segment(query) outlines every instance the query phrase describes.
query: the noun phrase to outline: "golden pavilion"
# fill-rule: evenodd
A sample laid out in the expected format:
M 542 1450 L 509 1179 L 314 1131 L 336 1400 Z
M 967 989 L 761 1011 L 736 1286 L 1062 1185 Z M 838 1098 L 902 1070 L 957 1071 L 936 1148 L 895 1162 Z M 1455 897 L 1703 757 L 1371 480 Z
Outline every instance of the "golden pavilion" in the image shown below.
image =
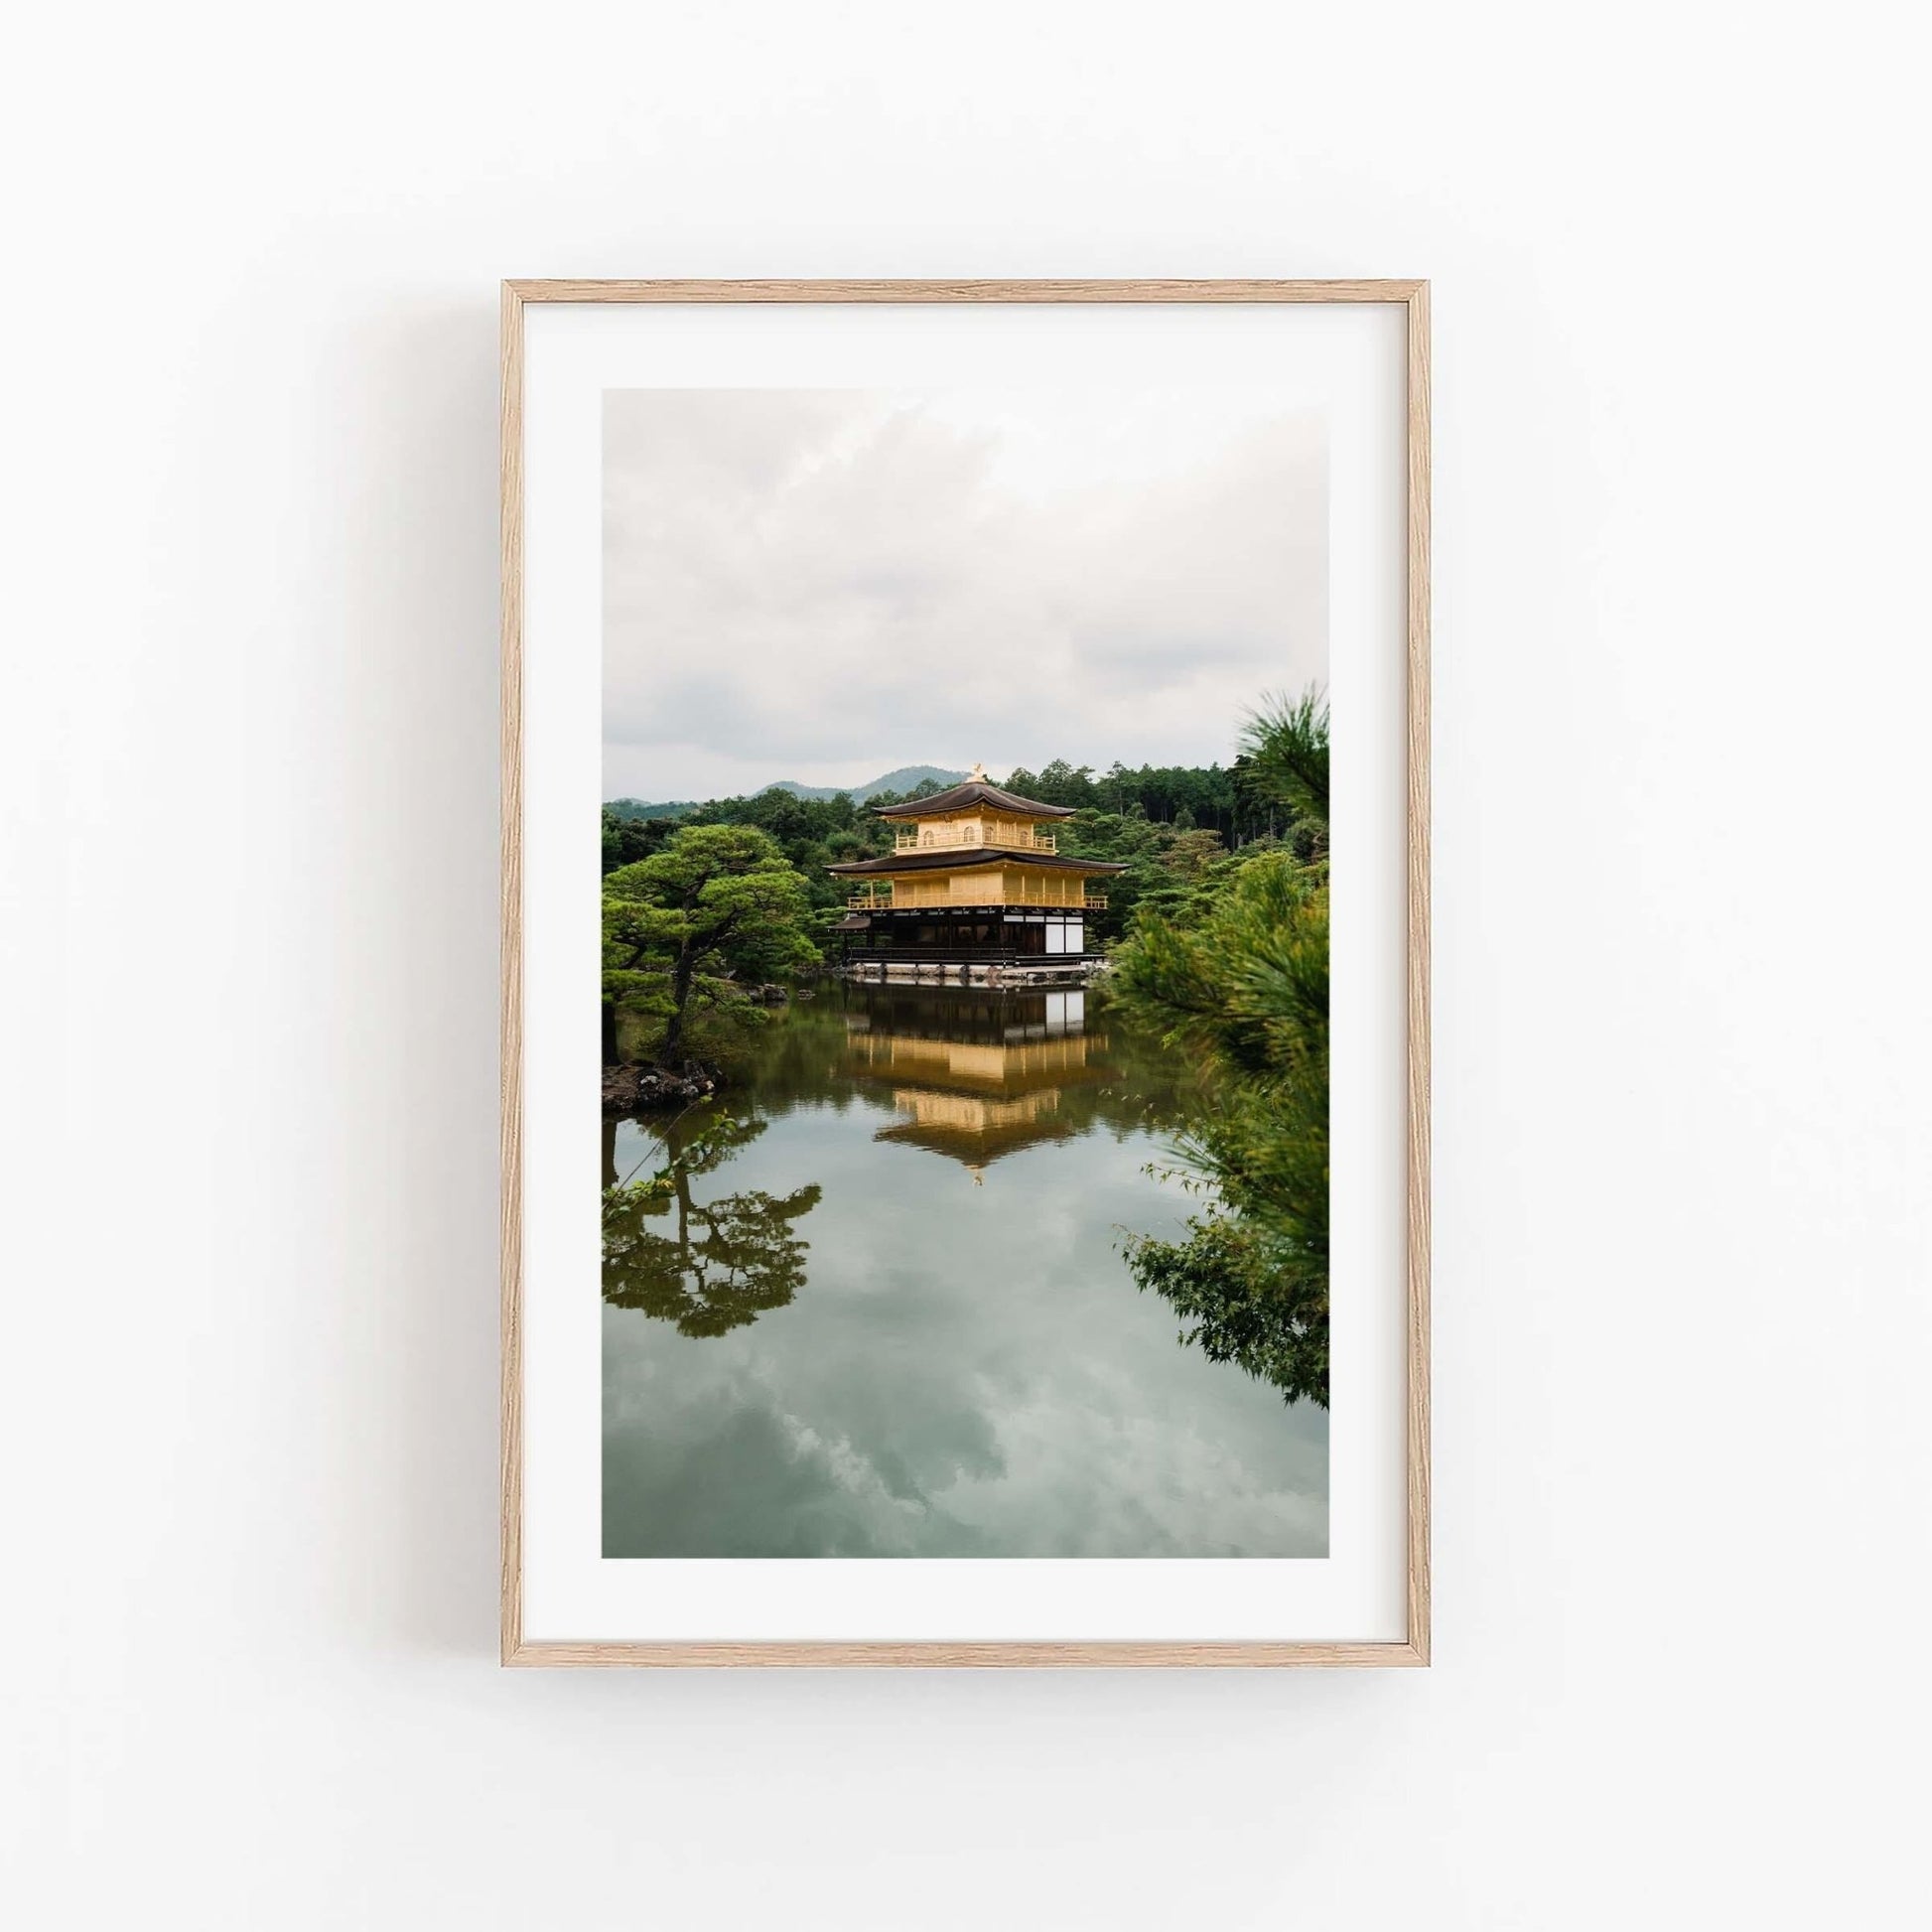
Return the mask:
M 843 964 L 859 977 L 954 980 L 989 984 L 1083 983 L 1099 962 L 1088 948 L 1087 915 L 1107 904 L 1097 882 L 1126 869 L 1123 865 L 1060 855 L 1054 823 L 1073 816 L 1071 809 L 1027 799 L 992 784 L 977 763 L 966 782 L 924 798 L 875 809 L 896 828 L 894 854 L 829 868 L 852 883 L 848 914 L 840 926 Z

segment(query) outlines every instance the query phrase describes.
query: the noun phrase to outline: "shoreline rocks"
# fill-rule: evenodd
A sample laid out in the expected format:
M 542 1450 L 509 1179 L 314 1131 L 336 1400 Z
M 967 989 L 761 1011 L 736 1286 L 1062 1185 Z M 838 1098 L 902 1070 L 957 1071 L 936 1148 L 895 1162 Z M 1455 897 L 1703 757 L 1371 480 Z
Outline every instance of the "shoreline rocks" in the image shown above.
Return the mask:
M 603 1106 L 606 1113 L 621 1115 L 644 1111 L 684 1107 L 714 1094 L 722 1082 L 719 1071 L 690 1061 L 681 1070 L 634 1064 L 605 1066 L 603 1073 Z

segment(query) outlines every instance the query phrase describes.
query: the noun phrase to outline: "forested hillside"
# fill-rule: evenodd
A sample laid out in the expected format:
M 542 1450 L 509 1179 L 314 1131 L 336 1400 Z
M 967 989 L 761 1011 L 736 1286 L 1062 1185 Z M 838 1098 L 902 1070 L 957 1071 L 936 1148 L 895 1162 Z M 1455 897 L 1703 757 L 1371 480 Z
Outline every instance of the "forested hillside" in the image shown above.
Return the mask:
M 1099 940 L 1120 936 L 1139 905 L 1174 906 L 1231 851 L 1279 842 L 1305 860 L 1312 856 L 1323 833 L 1319 819 L 1300 813 L 1274 791 L 1251 784 L 1242 759 L 1230 766 L 1111 767 L 1103 773 L 1057 759 L 1036 772 L 1018 767 L 1003 781 L 1008 789 L 1042 802 L 1074 807 L 1076 816 L 1059 827 L 1060 849 L 1065 854 L 1123 862 L 1129 869 L 1108 883 L 1109 907 L 1092 921 Z M 689 825 L 752 825 L 769 834 L 799 874 L 822 926 L 844 909 L 847 887 L 827 871 L 833 863 L 889 854 L 894 830 L 873 808 L 932 794 L 944 785 L 929 777 L 902 793 L 889 788 L 862 804 L 846 793 L 812 799 L 776 785 L 755 795 L 680 806 L 639 806 L 633 801 L 616 801 L 603 807 L 604 872 L 652 855 L 681 827 Z
M 898 767 L 865 784 L 852 787 L 814 786 L 783 779 L 761 789 L 781 791 L 799 799 L 828 802 L 844 795 L 861 804 L 915 795 L 915 788 L 928 792 L 962 781 L 967 773 L 924 764 Z M 652 802 L 626 797 L 606 802 L 606 811 L 627 819 L 680 817 L 698 810 L 698 800 Z

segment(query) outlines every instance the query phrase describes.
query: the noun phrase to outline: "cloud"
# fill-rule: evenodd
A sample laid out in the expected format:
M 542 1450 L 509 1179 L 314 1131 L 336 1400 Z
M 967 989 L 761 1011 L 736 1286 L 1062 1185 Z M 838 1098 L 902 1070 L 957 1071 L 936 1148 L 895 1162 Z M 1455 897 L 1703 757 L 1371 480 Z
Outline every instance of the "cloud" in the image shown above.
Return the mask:
M 1248 391 L 1077 392 L 613 391 L 605 404 L 605 718 L 607 795 L 710 796 L 778 778 L 857 782 L 903 762 L 1021 764 L 1226 760 L 1241 713 L 1264 690 L 1326 677 L 1326 444 L 1321 418 Z

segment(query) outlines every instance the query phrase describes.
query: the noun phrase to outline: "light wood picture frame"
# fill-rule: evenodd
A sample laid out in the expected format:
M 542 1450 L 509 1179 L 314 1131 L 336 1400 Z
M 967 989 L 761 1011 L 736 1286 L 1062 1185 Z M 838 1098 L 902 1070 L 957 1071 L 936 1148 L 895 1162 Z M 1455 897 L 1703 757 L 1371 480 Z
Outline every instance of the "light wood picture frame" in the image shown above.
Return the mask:
M 755 1667 L 1418 1667 L 1430 1662 L 1430 287 L 1425 280 L 752 281 L 516 279 L 502 284 L 501 321 L 501 1660 L 505 1666 Z M 525 717 L 525 313 L 536 305 L 718 304 L 1392 304 L 1401 310 L 1406 331 L 1406 1637 L 1390 1642 L 539 1641 L 525 1634 L 524 954 Z

